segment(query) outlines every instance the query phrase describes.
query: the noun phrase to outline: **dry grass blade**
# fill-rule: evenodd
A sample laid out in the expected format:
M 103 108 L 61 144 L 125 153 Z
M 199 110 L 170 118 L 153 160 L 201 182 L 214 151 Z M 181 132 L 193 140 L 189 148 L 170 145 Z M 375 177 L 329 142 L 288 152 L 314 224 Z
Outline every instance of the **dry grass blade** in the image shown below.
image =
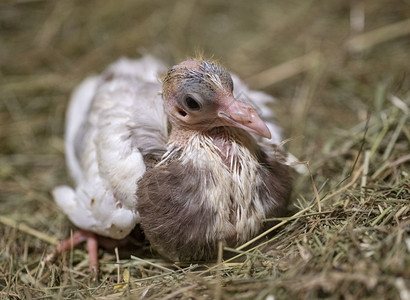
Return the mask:
M 174 271 L 170 269 L 160 265 L 147 260 L 142 259 L 135 256 L 131 255 L 131 259 L 135 260 L 142 263 L 152 266 L 167 272 L 171 273 L 175 272 Z
M 257 88 L 265 88 L 269 86 L 284 80 L 290 77 L 295 76 L 312 68 L 313 68 L 319 64 L 320 56 L 319 52 L 314 51 L 302 56 L 283 63 L 279 65 L 259 73 L 247 78 L 246 80 L 252 87 Z
M 353 37 L 346 42 L 346 46 L 349 51 L 354 52 L 360 52 L 372 47 L 378 44 L 398 37 L 403 36 L 410 34 L 410 19 L 402 21 L 389 25 Z
M 58 245 L 59 241 L 59 240 L 46 234 L 28 226 L 28 225 L 16 221 L 12 219 L 5 216 L 0 216 L 0 222 L 4 225 L 9 226 L 27 234 L 31 235 L 35 237 L 52 245 Z

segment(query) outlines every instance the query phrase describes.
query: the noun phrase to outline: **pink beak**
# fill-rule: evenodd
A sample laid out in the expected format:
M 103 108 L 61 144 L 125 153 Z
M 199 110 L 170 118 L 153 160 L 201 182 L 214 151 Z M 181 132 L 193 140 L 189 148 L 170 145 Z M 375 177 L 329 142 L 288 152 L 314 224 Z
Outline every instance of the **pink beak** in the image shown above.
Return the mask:
M 220 102 L 220 106 L 217 112 L 219 118 L 225 121 L 227 126 L 232 126 L 240 128 L 252 133 L 256 134 L 269 139 L 271 138 L 271 134 L 268 128 L 258 115 L 255 110 L 251 105 L 241 102 L 237 100 L 233 97 L 225 97 Z

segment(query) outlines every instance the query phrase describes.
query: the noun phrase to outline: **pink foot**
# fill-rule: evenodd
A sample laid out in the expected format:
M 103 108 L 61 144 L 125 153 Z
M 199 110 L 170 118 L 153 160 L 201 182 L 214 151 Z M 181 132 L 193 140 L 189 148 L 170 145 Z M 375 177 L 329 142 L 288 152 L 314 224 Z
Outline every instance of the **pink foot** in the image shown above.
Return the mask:
M 97 236 L 93 233 L 83 230 L 75 231 L 72 237 L 61 242 L 56 248 L 56 253 L 61 253 L 71 249 L 71 247 L 75 247 L 83 242 L 87 242 L 89 262 L 89 267 L 92 274 L 96 276 L 98 272 L 98 243 Z

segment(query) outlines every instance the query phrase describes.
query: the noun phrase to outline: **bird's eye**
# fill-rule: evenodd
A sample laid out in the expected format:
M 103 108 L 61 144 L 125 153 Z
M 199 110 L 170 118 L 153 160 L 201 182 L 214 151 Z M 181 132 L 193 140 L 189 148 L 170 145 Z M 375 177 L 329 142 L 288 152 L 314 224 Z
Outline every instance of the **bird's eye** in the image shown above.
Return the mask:
M 201 107 L 199 103 L 193 98 L 189 96 L 188 97 L 184 99 L 186 100 L 185 101 L 186 105 L 189 109 L 193 111 L 197 111 L 200 110 Z

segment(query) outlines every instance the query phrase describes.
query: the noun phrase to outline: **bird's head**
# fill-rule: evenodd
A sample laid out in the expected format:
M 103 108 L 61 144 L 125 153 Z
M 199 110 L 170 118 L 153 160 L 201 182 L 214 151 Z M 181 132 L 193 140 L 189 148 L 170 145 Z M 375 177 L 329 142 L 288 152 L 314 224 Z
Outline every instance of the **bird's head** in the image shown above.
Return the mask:
M 173 126 L 179 129 L 186 129 L 202 131 L 207 131 L 216 127 L 227 126 L 234 126 L 267 138 L 271 138 L 271 134 L 265 123 L 261 120 L 254 108 L 250 105 L 246 103 L 238 101 L 233 95 L 233 82 L 229 72 L 219 65 L 215 63 L 207 61 L 195 59 L 189 59 L 173 67 L 168 71 L 163 80 L 163 94 L 166 111 Z

